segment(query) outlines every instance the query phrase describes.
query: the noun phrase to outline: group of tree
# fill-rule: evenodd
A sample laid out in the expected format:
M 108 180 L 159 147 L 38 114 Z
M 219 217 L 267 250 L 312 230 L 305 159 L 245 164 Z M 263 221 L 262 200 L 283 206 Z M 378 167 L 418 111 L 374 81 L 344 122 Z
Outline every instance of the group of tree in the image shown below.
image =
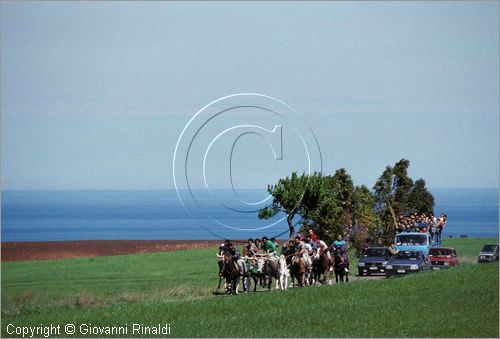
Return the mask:
M 312 228 L 320 238 L 330 242 L 339 234 L 348 235 L 352 245 L 359 250 L 366 239 L 372 239 L 387 244 L 394 238 L 398 214 L 408 215 L 416 212 L 429 214 L 433 212 L 434 199 L 431 193 L 426 188 L 424 179 L 412 180 L 408 175 L 408 169 L 410 162 L 406 159 L 402 159 L 393 166 L 387 166 L 376 182 L 372 191 L 364 185 L 355 186 L 351 177 L 344 168 L 339 169 L 332 175 L 326 175 L 316 172 L 311 175 L 292 173 L 290 177 L 280 179 L 277 184 L 268 186 L 268 191 L 273 197 L 272 203 L 261 209 L 258 215 L 260 219 L 268 219 L 280 213 L 285 213 L 289 229 L 289 236 L 293 238 L 297 226 L 304 231 Z

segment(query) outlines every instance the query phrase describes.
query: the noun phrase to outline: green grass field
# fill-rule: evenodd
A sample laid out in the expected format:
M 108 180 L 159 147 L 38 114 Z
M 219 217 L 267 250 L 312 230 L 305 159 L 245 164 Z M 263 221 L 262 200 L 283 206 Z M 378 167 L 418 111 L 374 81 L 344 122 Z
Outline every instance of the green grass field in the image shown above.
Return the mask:
M 95 326 L 126 326 L 130 329 L 124 337 L 142 336 L 131 333 L 131 323 L 141 323 L 149 326 L 170 323 L 171 336 L 180 337 L 499 337 L 498 264 L 476 264 L 476 256 L 484 243 L 498 243 L 497 239 L 446 239 L 444 245 L 455 247 L 463 264 L 458 268 L 398 278 L 376 280 L 368 278 L 345 284 L 280 291 L 251 293 L 237 296 L 218 296 L 212 294 L 218 282 L 215 249 L 64 260 L 2 263 L 2 337 L 17 336 L 7 333 L 7 325 L 32 326 L 55 324 L 91 324 Z M 98 337 L 107 335 L 95 334 L 87 336 Z M 69 337 L 64 331 L 60 336 Z M 85 336 L 77 332 L 74 336 Z M 352 260 L 353 268 L 357 260 Z

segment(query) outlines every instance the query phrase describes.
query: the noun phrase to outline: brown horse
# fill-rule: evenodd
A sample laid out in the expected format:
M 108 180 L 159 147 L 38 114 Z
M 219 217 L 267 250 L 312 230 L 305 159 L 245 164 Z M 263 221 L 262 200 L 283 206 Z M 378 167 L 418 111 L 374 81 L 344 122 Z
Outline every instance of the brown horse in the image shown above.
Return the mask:
M 223 277 L 224 265 L 223 256 L 219 254 L 217 254 L 218 259 L 217 262 L 219 270 L 218 274 L 219 276 L 219 281 L 218 285 L 217 290 L 219 290 L 222 282 L 224 278 Z
M 227 294 L 238 294 L 238 286 L 240 278 L 240 272 L 238 266 L 236 262 L 230 254 L 226 253 L 223 256 L 223 266 L 222 275 L 225 279 L 226 291 Z M 246 292 L 246 287 L 244 283 L 244 289 Z
M 302 257 L 296 255 L 292 257 L 290 269 L 290 274 L 292 278 L 292 284 L 294 278 L 297 279 L 299 287 L 303 287 L 305 283 L 306 273 L 306 265 Z
M 340 280 L 340 282 L 344 282 L 344 276 L 345 278 L 345 282 L 348 282 L 348 269 L 349 267 L 348 262 L 345 257 L 345 256 L 337 252 L 334 257 L 334 266 L 335 280 L 337 284 Z
M 294 255 L 292 254 L 290 254 L 285 256 L 287 266 L 289 269 L 291 287 L 295 287 L 295 280 L 296 278 L 299 282 L 296 272 L 294 270 L 294 263 L 293 265 Z
M 330 265 L 330 261 L 326 253 L 323 253 L 314 259 L 313 264 L 313 276 L 315 280 L 319 282 L 323 285 L 326 283 L 327 275 L 328 273 L 329 275 Z

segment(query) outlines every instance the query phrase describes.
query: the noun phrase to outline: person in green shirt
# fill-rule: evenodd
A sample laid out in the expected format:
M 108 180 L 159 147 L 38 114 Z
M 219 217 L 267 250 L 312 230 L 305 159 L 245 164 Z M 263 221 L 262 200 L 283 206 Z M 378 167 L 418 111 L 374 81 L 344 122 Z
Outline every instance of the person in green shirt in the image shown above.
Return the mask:
M 266 237 L 264 236 L 262 239 L 262 245 L 261 249 L 264 253 L 275 254 L 276 249 L 276 245 Z

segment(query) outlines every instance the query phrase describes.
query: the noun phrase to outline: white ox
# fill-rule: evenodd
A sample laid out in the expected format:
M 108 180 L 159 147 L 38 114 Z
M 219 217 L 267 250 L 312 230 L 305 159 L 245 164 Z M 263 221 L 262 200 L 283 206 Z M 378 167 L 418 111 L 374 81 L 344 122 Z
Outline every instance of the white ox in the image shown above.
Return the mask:
M 276 289 L 286 290 L 288 286 L 288 278 L 290 277 L 290 273 L 287 265 L 285 256 L 281 255 L 279 258 L 273 257 L 263 258 L 259 258 L 257 262 L 258 271 L 264 273 L 266 276 L 266 280 L 268 279 L 270 280 L 266 282 L 269 289 L 272 277 L 276 277 Z

